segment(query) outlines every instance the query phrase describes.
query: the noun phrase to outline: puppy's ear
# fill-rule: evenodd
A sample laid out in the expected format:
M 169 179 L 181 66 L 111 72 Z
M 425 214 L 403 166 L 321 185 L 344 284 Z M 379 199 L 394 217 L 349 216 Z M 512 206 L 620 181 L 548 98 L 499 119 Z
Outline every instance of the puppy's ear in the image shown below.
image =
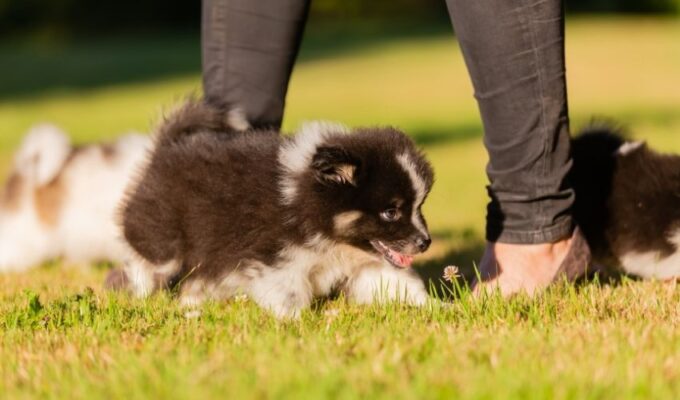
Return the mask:
M 316 175 L 317 180 L 324 184 L 336 184 L 357 186 L 357 171 L 360 166 L 359 160 L 348 152 L 340 147 L 319 147 L 314 156 L 312 162 L 312 167 Z

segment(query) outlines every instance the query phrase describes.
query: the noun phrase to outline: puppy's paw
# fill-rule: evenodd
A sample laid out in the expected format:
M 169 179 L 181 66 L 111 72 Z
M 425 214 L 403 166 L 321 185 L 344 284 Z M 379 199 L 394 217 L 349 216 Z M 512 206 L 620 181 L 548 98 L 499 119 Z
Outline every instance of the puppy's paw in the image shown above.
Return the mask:
M 304 309 L 308 308 L 311 303 L 311 296 L 304 293 L 288 292 L 275 294 L 262 301 L 256 301 L 264 308 L 270 311 L 277 319 L 292 320 L 299 319 Z
M 412 284 L 407 288 L 411 291 L 405 290 L 403 294 L 403 298 L 406 304 L 414 306 L 424 306 L 430 304 L 432 302 L 424 288 L 417 285 Z
M 305 293 L 298 293 L 290 291 L 285 292 L 269 293 L 266 297 L 254 298 L 255 301 L 263 308 L 271 312 L 277 319 L 286 320 L 292 320 L 299 319 L 301 314 L 304 309 L 308 308 L 311 302 L 311 297 Z
M 261 307 L 272 312 L 278 319 L 295 319 L 299 318 L 301 311 L 310 306 L 313 296 L 311 287 L 305 276 L 294 271 L 283 269 L 270 270 L 261 278 L 253 280 L 247 290 L 248 296 Z
M 281 305 L 269 307 L 269 311 L 279 320 L 298 320 L 300 317 L 303 309 L 298 307 L 293 307 Z
M 350 299 L 359 304 L 399 302 L 414 306 L 423 306 L 428 303 L 429 297 L 422 281 L 411 270 L 397 269 L 388 265 L 374 268 L 367 268 L 360 271 L 352 278 L 345 289 L 346 293 Z
M 193 310 L 188 310 L 184 312 L 184 318 L 187 319 L 197 319 L 201 317 L 202 313 L 202 311 L 197 309 L 191 309 Z

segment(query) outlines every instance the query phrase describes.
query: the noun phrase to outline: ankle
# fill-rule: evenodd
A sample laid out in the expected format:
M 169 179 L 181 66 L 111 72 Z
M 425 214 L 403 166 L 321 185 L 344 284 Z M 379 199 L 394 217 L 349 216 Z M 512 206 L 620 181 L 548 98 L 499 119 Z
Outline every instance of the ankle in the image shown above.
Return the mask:
M 501 261 L 505 258 L 510 258 L 521 257 L 529 261 L 534 260 L 538 262 L 547 263 L 551 264 L 555 262 L 560 262 L 568 252 L 570 248 L 572 240 L 570 237 L 553 243 L 529 244 L 515 244 L 498 242 L 494 243 L 487 243 L 487 248 L 492 249 L 497 259 Z

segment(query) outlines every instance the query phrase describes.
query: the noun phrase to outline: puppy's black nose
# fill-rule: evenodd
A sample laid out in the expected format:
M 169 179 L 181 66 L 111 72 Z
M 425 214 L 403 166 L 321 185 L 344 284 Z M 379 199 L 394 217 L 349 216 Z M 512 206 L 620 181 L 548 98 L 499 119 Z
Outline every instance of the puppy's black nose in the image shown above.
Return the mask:
M 431 243 L 431 238 L 429 237 L 421 236 L 416 239 L 416 245 L 421 252 L 422 252 L 426 251 L 429 247 Z

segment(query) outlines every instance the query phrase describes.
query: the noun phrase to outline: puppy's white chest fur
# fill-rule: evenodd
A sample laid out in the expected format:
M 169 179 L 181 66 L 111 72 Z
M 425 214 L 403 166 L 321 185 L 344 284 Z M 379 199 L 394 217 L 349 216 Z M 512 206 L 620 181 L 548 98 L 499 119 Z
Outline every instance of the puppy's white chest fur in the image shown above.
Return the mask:
M 347 245 L 331 244 L 318 239 L 314 247 L 295 247 L 289 248 L 284 251 L 286 261 L 284 267 L 295 269 L 295 264 L 306 263 L 302 268 L 306 269 L 313 296 L 323 296 L 327 295 L 344 283 L 360 268 L 377 268 L 382 266 L 383 260 Z
M 270 310 L 279 317 L 297 317 L 301 310 L 309 306 L 313 298 L 325 296 L 336 290 L 342 291 L 349 299 L 359 303 L 369 303 L 376 301 L 398 300 L 417 305 L 425 303 L 427 296 L 423 283 L 411 270 L 398 269 L 390 265 L 385 261 L 351 246 L 332 243 L 317 237 L 305 246 L 292 246 L 285 248 L 280 254 L 280 261 L 270 266 L 254 262 L 242 272 L 251 279 L 237 279 L 232 275 L 226 278 L 221 287 L 230 287 L 230 294 L 242 291 L 246 293 L 261 306 Z M 223 293 L 218 297 L 229 297 Z

